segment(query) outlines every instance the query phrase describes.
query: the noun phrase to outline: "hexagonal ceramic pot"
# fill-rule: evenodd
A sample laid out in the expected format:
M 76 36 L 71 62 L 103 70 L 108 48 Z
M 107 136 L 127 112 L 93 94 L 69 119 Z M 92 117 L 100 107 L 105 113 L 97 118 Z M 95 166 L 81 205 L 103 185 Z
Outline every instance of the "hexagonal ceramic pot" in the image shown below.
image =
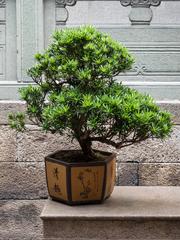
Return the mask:
M 116 155 L 111 153 L 105 152 L 100 152 L 105 156 L 103 160 L 86 162 L 81 160 L 81 162 L 75 162 L 67 161 L 63 159 L 63 155 L 70 152 L 78 152 L 75 150 L 70 151 L 59 151 L 46 157 L 45 158 L 46 171 L 46 175 L 48 190 L 50 197 L 55 200 L 71 205 L 85 204 L 96 203 L 101 203 L 110 196 L 113 190 L 115 182 L 116 166 Z

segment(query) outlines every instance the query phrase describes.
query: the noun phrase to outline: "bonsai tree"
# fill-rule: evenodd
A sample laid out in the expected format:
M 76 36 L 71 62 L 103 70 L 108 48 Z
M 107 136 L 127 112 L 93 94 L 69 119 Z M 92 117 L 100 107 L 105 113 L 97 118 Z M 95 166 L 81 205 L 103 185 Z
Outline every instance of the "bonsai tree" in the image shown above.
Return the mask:
M 149 138 L 158 138 L 162 139 L 170 134 L 172 125 L 170 114 L 160 109 L 149 95 L 139 93 L 135 90 L 116 82 L 115 77 L 120 73 L 130 69 L 134 61 L 134 59 L 125 47 L 106 34 L 100 32 L 91 26 L 85 26 L 77 28 L 60 30 L 54 33 L 52 42 L 44 52 L 35 55 L 36 63 L 33 67 L 28 70 L 28 74 L 35 82 L 36 86 L 29 85 L 29 86 L 20 90 L 21 99 L 27 102 L 27 115 L 32 122 L 42 127 L 43 130 L 53 133 L 66 134 L 72 138 L 77 140 L 87 161 L 98 158 L 98 154 L 92 147 L 92 142 L 98 142 L 107 144 L 119 149 L 145 140 Z M 21 113 L 9 115 L 11 127 L 21 131 L 25 128 L 25 115 Z

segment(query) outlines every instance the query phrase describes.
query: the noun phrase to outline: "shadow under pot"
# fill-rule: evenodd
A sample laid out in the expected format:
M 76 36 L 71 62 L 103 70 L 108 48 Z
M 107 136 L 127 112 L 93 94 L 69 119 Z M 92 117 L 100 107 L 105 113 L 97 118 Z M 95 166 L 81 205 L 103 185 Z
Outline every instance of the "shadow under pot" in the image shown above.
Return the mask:
M 116 154 L 102 151 L 95 151 L 100 156 L 100 160 L 90 161 L 85 161 L 83 154 L 80 150 L 68 150 L 66 151 L 59 151 L 45 157 L 46 175 L 48 191 L 51 198 L 54 200 L 65 203 L 69 205 L 89 204 L 94 203 L 101 203 L 108 198 L 109 198 L 114 188 L 115 183 L 116 167 Z

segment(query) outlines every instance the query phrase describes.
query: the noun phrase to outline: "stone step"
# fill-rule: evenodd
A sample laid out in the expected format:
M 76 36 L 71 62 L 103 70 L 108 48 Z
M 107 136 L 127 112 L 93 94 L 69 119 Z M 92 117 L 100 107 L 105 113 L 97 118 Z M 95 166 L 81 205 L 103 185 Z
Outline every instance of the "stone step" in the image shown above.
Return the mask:
M 104 239 L 117 239 L 122 240 L 126 239 L 135 240 L 171 240 L 180 239 L 180 187 L 116 187 L 111 197 L 101 205 L 68 206 L 48 199 L 41 214 L 41 218 L 43 221 L 44 239 L 61 239 L 65 240 L 71 239 L 86 240 L 93 239 L 97 240 Z
M 143 93 L 145 93 L 149 94 L 158 101 L 162 101 L 167 100 L 171 101 L 176 100 L 180 100 L 180 94 L 179 96 L 180 88 L 180 79 L 179 75 L 171 75 L 171 72 L 165 72 L 164 74 L 160 72 L 158 76 L 156 74 L 156 78 L 154 78 L 154 74 L 157 72 L 153 72 L 152 75 L 144 75 L 140 76 L 139 74 L 130 76 L 131 75 L 125 76 L 121 76 L 117 77 L 118 81 L 120 82 L 122 81 L 124 85 L 126 85 L 132 88 L 134 88 Z M 0 81 L 0 92 L 1 100 L 9 101 L 13 100 L 14 101 L 19 101 L 20 99 L 19 93 L 19 89 L 23 87 L 27 87 L 30 83 L 18 83 L 15 81 L 9 82 L 11 81 Z M 140 65 L 138 70 L 137 68 L 137 71 L 143 71 L 143 70 Z M 33 83 L 31 83 L 31 85 L 36 85 Z M 139 79 L 143 79 L 140 82 Z M 159 81 L 155 80 L 159 79 Z M 177 62 L 179 61 L 178 59 Z

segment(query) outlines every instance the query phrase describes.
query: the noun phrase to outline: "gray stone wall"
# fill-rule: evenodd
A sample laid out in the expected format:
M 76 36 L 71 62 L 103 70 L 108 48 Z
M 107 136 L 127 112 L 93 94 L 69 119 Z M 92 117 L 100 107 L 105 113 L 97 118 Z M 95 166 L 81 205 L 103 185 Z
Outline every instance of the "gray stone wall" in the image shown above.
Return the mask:
M 54 151 L 61 149 L 78 148 L 77 143 L 72 143 L 67 139 L 58 135 L 46 134 L 42 132 L 35 126 L 27 125 L 27 131 L 21 133 L 17 133 L 9 128 L 7 120 L 7 116 L 9 112 L 22 110 L 26 107 L 20 102 L 10 102 L 0 101 L 0 108 L 1 115 L 0 122 L 0 208 L 0 239 L 42 239 L 42 223 L 39 216 L 44 204 L 44 199 L 48 198 L 44 168 L 44 156 Z M 161 185 L 180 186 L 180 102 L 172 103 L 160 103 L 161 107 L 173 112 L 175 125 L 171 138 L 163 142 L 158 140 L 149 140 L 141 144 L 124 149 L 118 152 L 117 171 L 117 185 L 123 186 L 124 185 L 142 186 Z M 106 146 L 98 145 L 96 147 L 103 148 Z M 109 148 L 110 151 L 115 150 Z

